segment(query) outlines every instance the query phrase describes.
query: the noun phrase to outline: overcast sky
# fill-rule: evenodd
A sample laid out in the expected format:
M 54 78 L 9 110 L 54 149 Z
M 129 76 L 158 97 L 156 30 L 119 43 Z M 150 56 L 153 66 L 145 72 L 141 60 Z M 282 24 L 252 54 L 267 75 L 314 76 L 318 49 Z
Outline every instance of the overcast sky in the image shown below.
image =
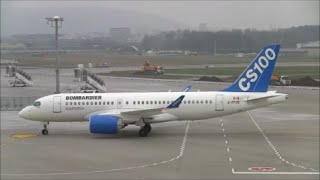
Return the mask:
M 319 1 L 310 1 L 306 0 L 300 1 L 280 1 L 280 2 L 271 0 L 263 1 L 256 0 L 254 1 L 249 1 L 172 1 L 174 2 L 169 1 L 163 2 L 159 1 L 145 2 L 113 2 L 105 3 L 112 7 L 116 8 L 149 13 L 172 19 L 176 21 L 187 25 L 198 26 L 199 23 L 206 23 L 213 27 L 244 27 L 269 28 L 270 26 L 279 27 L 286 27 L 309 24 L 319 24 Z
M 68 8 L 72 9 L 79 8 L 85 8 L 85 11 L 92 12 L 99 8 L 111 9 L 140 13 L 152 15 L 166 19 L 188 27 L 197 28 L 200 23 L 207 23 L 208 27 L 213 29 L 234 28 L 253 28 L 262 29 L 279 28 L 304 25 L 319 25 L 319 0 L 285 1 L 269 0 L 265 1 L 257 0 L 243 1 L 235 0 L 233 1 L 66 1 L 9 1 L 1 2 L 1 11 L 6 10 L 3 12 L 18 11 L 23 16 L 24 11 L 22 9 L 31 8 L 36 10 L 46 8 Z M 10 20 L 10 16 L 1 16 L 1 20 Z

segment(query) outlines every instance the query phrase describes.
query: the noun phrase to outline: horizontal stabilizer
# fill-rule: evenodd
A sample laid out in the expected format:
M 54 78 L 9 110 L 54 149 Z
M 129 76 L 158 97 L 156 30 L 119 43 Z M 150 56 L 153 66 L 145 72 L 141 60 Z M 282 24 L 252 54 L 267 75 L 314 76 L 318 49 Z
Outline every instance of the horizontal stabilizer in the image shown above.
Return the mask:
M 256 97 L 250 97 L 246 100 L 244 100 L 248 102 L 252 101 L 265 99 L 273 97 L 276 97 L 278 95 L 266 95 L 268 96 Z

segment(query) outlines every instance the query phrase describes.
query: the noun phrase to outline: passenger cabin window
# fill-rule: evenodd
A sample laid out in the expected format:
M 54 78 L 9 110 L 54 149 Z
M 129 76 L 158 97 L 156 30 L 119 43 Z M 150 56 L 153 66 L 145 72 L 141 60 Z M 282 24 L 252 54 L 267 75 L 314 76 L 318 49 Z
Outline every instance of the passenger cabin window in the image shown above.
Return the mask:
M 41 103 L 40 101 L 35 101 L 33 104 L 33 106 L 38 107 L 42 104 Z
M 68 105 L 68 102 L 66 102 L 66 105 Z

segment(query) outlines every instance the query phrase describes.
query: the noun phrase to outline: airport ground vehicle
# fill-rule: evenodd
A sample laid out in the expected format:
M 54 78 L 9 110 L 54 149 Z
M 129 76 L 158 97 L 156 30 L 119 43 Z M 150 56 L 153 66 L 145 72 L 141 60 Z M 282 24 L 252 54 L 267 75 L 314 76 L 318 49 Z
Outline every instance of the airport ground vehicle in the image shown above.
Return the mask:
M 156 65 L 152 65 L 148 62 L 150 61 L 145 61 L 144 65 L 142 69 L 145 74 L 164 74 L 164 70 L 163 66 Z
M 9 86 L 12 87 L 22 87 L 31 86 L 33 85 L 33 81 L 31 77 L 28 73 L 21 69 L 15 66 L 14 66 L 11 65 L 6 67 L 6 75 L 7 73 L 8 77 L 13 78 L 8 81 Z
M 286 86 L 291 85 L 291 81 L 289 77 L 290 76 L 282 75 L 273 74 L 271 77 L 270 84 L 271 85 Z
M 18 79 L 13 79 L 15 80 L 9 80 L 9 86 L 14 87 L 25 87 L 28 85 L 26 83 Z

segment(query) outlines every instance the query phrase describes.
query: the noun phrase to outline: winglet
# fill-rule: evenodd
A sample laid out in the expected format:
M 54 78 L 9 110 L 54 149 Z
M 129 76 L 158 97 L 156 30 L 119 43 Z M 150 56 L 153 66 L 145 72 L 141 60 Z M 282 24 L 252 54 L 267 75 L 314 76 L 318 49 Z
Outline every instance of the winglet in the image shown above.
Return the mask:
M 189 92 L 191 89 L 192 85 L 188 85 L 181 91 L 184 92 Z
M 186 95 L 181 95 L 181 96 L 168 106 L 163 109 L 167 109 L 178 108 L 182 102 L 185 96 Z

